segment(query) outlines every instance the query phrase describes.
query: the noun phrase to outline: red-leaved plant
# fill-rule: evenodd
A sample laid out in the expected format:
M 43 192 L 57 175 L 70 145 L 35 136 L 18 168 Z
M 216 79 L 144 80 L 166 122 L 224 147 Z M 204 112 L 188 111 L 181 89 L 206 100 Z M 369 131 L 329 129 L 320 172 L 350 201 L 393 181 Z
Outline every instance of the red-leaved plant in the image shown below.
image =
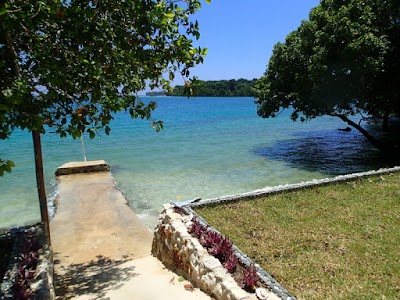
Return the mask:
M 212 247 L 213 245 L 218 244 L 221 242 L 222 237 L 217 233 L 212 231 L 209 231 L 204 233 L 200 241 L 203 247 L 208 248 Z
M 201 244 L 210 254 L 219 259 L 222 264 L 229 273 L 235 273 L 239 265 L 239 259 L 234 253 L 233 244 L 226 238 L 202 224 L 198 218 L 193 217 L 191 221 L 191 225 L 188 230 L 191 235 L 199 240 Z M 245 268 L 241 276 L 241 283 L 247 291 L 254 292 L 256 285 L 260 278 L 254 265 L 251 265 Z M 174 211 L 179 213 L 179 209 Z
M 231 254 L 226 260 L 224 264 L 224 266 L 230 274 L 236 271 L 238 263 L 238 259 L 237 256 L 232 253 Z
M 253 290 L 255 289 L 256 282 L 260 280 L 259 274 L 258 276 L 257 272 L 257 269 L 253 266 L 255 265 L 251 265 L 247 267 L 243 275 L 243 283 L 246 289 Z
M 193 236 L 197 238 L 203 247 L 206 248 L 209 253 L 217 258 L 224 264 L 227 260 L 233 253 L 233 246 L 231 242 L 226 238 L 222 236 L 218 233 L 214 231 L 210 230 L 200 222 L 198 218 L 192 218 L 192 224 L 189 229 L 189 233 Z M 230 270 L 236 268 L 237 260 L 231 259 L 230 263 L 229 261 Z
M 15 299 L 24 300 L 28 300 L 33 299 L 33 295 L 34 296 L 30 287 L 32 280 L 33 280 L 38 261 L 39 256 L 38 251 L 41 248 L 34 238 L 30 237 L 24 240 L 24 243 L 21 248 L 21 253 L 18 259 L 17 273 L 16 280 L 13 285 L 14 295 Z
M 232 244 L 227 238 L 221 237 L 220 237 L 218 241 L 218 242 L 213 243 L 209 249 L 208 248 L 208 252 L 223 262 L 233 253 Z
M 201 224 L 197 218 L 193 218 L 191 227 L 189 229 L 189 233 L 190 233 L 199 240 L 201 240 L 203 235 L 207 229 L 203 224 Z

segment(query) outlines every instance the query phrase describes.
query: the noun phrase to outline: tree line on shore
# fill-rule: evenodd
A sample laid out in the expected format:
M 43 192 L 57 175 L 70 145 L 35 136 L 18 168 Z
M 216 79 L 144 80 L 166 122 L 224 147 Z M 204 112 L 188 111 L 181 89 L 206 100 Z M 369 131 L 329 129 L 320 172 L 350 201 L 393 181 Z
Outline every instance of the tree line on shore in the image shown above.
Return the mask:
M 257 81 L 257 79 L 250 80 L 241 78 L 237 80 L 233 79 L 229 80 L 198 81 L 196 85 L 192 87 L 193 95 L 197 96 L 216 97 L 251 97 L 255 95 L 253 89 Z M 170 92 L 166 95 L 173 96 L 183 96 L 187 94 L 187 86 L 183 85 L 178 85 Z

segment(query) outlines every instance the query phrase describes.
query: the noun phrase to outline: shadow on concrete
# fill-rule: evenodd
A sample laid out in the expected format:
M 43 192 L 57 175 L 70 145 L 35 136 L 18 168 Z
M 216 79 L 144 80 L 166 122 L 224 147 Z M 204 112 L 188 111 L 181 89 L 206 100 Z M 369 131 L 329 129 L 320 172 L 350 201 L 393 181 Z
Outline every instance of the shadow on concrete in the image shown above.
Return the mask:
M 55 273 L 54 276 L 54 282 L 56 290 L 56 299 L 71 299 L 71 298 L 83 295 L 90 295 L 91 299 L 100 299 L 104 300 L 109 299 L 105 297 L 107 291 L 118 289 L 127 281 L 133 277 L 138 275 L 135 271 L 135 266 L 123 267 L 122 265 L 131 260 L 126 258 L 119 260 L 115 260 L 102 256 L 97 256 L 97 260 L 81 264 L 73 264 L 66 267 L 61 267 L 61 274 Z M 59 261 L 55 261 L 54 264 L 59 264 Z

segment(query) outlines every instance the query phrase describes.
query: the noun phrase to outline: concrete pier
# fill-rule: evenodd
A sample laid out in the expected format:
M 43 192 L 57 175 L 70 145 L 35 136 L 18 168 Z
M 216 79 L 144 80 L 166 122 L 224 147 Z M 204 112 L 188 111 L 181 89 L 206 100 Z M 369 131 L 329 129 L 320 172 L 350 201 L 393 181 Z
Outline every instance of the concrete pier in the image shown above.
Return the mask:
M 56 211 L 55 216 L 50 225 L 53 250 L 55 254 L 55 282 L 57 299 L 138 299 L 142 300 L 151 299 L 211 299 L 199 290 L 189 291 L 184 288 L 185 282 L 179 282 L 177 275 L 168 270 L 155 258 L 150 254 L 152 239 L 152 234 L 128 206 L 123 194 L 116 188 L 108 166 L 103 160 L 94 162 L 72 163 L 64 165 L 58 169 L 59 193 L 56 202 Z
M 99 160 L 95 161 L 75 162 L 70 162 L 63 165 L 56 170 L 55 174 L 56 176 L 65 175 L 69 175 L 83 173 L 91 173 L 96 172 L 109 171 L 110 170 L 110 166 L 103 160 Z

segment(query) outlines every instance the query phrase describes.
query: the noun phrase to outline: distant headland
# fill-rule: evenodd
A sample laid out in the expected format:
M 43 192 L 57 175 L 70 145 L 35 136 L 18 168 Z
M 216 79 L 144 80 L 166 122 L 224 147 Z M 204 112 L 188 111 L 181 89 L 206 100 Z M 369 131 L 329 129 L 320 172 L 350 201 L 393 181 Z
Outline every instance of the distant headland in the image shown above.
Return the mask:
M 194 87 L 194 96 L 211 97 L 254 97 L 253 88 L 257 80 L 257 79 L 248 80 L 246 79 L 239 79 L 237 80 L 234 79 L 230 80 L 204 81 L 202 81 Z M 146 93 L 146 96 L 184 96 L 188 94 L 185 91 L 185 86 L 181 85 L 177 85 L 171 92 L 163 91 L 151 91 Z

